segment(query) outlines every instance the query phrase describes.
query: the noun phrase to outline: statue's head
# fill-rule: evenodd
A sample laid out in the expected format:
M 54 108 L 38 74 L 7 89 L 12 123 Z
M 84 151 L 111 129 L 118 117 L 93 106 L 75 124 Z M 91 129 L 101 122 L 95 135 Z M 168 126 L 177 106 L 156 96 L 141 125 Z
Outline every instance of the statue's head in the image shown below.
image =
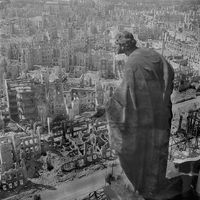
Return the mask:
M 123 31 L 116 35 L 116 39 L 115 44 L 118 46 L 117 51 L 118 54 L 124 54 L 129 55 L 135 48 L 136 50 L 136 43 L 137 43 L 135 39 L 134 38 L 133 34 L 127 31 Z

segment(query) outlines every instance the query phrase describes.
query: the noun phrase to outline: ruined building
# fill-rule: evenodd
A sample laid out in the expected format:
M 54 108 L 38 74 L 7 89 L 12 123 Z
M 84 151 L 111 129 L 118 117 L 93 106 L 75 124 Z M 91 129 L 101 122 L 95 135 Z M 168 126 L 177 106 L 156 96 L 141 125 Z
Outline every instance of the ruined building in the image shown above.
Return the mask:
M 10 132 L 5 136 L 0 137 L 0 185 L 2 186 L 0 189 L 0 195 L 2 191 L 8 191 L 18 187 L 18 186 L 23 185 L 25 184 L 29 175 L 27 168 L 26 163 L 27 160 L 34 159 L 40 156 L 41 152 L 41 147 L 40 136 L 37 132 L 37 134 L 27 135 L 26 133 L 22 132 L 17 133 L 13 132 Z
M 8 105 L 11 119 L 17 122 L 21 120 L 28 119 L 37 119 L 37 109 L 35 99 L 35 94 L 32 88 L 32 84 L 30 81 L 26 80 L 20 80 L 22 79 L 13 81 L 9 80 L 6 80 L 6 87 L 7 85 L 6 91 L 7 89 L 6 93 L 8 101 Z

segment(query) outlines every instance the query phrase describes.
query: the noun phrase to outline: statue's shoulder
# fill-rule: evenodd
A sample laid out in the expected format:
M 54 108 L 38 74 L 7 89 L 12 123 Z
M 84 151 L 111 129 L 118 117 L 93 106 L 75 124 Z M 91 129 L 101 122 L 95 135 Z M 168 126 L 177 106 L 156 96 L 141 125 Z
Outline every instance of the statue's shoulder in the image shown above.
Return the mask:
M 146 48 L 139 48 L 137 49 L 131 53 L 127 61 L 127 68 L 131 68 L 133 71 L 137 71 L 139 69 L 143 68 L 147 68 L 149 69 L 154 66 L 155 63 L 160 63 L 162 60 L 161 55 L 159 53 L 152 49 Z
M 160 54 L 153 49 L 149 48 L 139 48 L 135 50 L 135 52 L 134 50 L 130 56 L 131 57 L 138 57 L 145 56 L 143 57 L 149 56 L 153 56 L 151 55 L 158 57 L 156 56 L 160 57 Z
M 147 55 L 149 54 L 149 50 L 144 48 L 139 48 L 137 49 L 130 54 L 127 61 L 127 67 L 130 67 L 134 69 L 137 69 L 137 66 L 139 66 L 143 65 L 144 61 L 145 60 Z

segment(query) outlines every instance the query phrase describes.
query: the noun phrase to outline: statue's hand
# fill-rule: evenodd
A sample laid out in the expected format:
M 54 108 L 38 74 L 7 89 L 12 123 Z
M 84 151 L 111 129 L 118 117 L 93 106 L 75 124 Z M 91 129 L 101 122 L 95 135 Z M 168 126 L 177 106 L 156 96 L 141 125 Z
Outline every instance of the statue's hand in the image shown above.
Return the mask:
M 101 107 L 97 108 L 97 110 L 95 114 L 90 117 L 92 118 L 99 118 L 105 115 L 105 108 L 104 107 Z
M 111 125 L 109 125 L 109 134 L 111 149 L 114 149 L 117 155 L 120 154 L 120 153 L 122 149 L 122 145 L 123 141 L 122 140 L 121 133 L 118 127 Z

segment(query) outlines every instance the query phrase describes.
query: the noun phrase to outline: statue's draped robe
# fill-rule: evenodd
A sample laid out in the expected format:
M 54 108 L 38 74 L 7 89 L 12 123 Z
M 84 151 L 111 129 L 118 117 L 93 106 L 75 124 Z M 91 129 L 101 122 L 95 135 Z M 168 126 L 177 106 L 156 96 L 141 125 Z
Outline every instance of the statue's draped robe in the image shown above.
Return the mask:
M 138 191 L 145 197 L 151 196 L 159 190 L 159 186 L 165 181 L 168 153 L 170 130 L 172 114 L 171 110 L 172 106 L 170 98 L 173 88 L 174 71 L 170 64 L 160 55 L 154 51 L 149 49 L 136 49 L 129 57 L 125 67 L 125 74 L 122 82 L 106 106 L 108 123 L 109 122 L 111 146 L 115 149 L 119 156 L 122 168 L 123 168 L 128 178 Z

